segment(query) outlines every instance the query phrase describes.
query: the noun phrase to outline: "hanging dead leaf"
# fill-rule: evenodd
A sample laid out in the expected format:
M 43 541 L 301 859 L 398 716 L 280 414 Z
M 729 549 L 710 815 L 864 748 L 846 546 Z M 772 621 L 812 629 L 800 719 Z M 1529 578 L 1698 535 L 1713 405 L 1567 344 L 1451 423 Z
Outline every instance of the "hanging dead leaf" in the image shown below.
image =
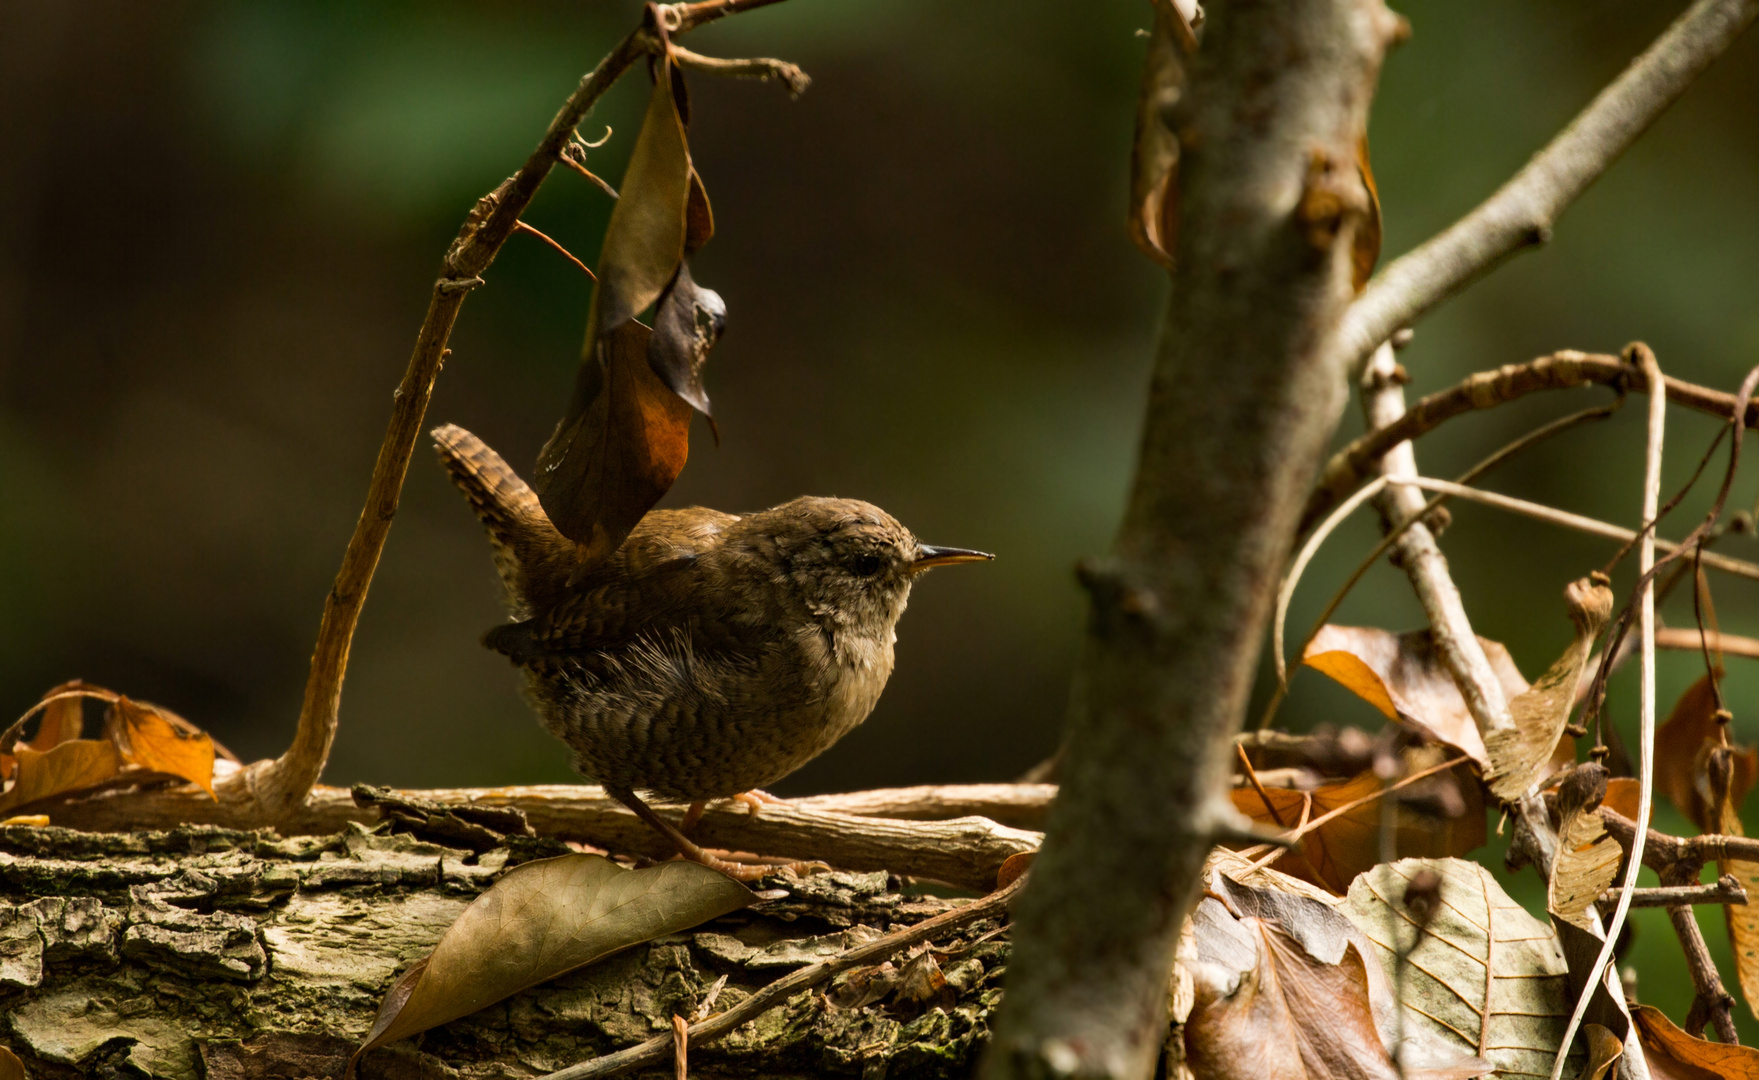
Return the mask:
M 583 566 L 615 552 L 637 522 L 673 484 L 687 457 L 691 406 L 708 415 L 709 400 L 700 380 L 703 366 L 725 323 L 725 306 L 717 294 L 694 283 L 682 260 L 713 236 L 713 215 L 702 182 L 692 165 L 685 133 L 687 110 L 682 81 L 666 52 L 658 60 L 653 93 L 607 228 L 600 255 L 580 368 L 568 410 L 540 454 L 533 484 L 553 525 L 577 544 Z M 635 321 L 640 312 L 657 303 L 653 331 Z
M 120 696 L 111 706 L 106 719 L 106 735 L 116 745 L 125 761 L 151 771 L 185 779 L 213 795 L 215 746 L 210 737 L 168 710 Z
M 567 855 L 523 864 L 512 870 L 468 906 L 427 957 L 404 974 L 388 993 L 373 1026 L 351 1063 L 364 1052 L 476 1011 L 528 987 L 554 978 L 612 953 L 668 933 L 676 933 L 751 904 L 754 894 L 736 881 L 701 864 L 678 861 L 629 871 L 598 855 Z
M 1759 1049 L 1742 1045 L 1711 1042 L 1688 1033 L 1677 1026 L 1657 1008 L 1645 1005 L 1632 1005 L 1631 1010 L 1650 1073 L 1657 1080 L 1759 1080 Z
M 653 371 L 671 391 L 705 416 L 711 416 L 710 403 L 701 381 L 702 372 L 710 352 L 724 331 L 726 311 L 724 303 L 717 293 L 694 284 L 686 262 L 680 262 L 673 281 L 660 301 L 648 350 L 648 360 Z
M 1180 101 L 1185 83 L 1184 60 L 1191 50 L 1180 47 L 1181 29 L 1194 50 L 1195 40 L 1181 13 L 1171 4 L 1154 4 L 1154 17 L 1138 99 L 1131 156 L 1131 187 L 1128 223 L 1130 237 L 1141 252 L 1171 271 L 1178 230 L 1178 182 L 1179 146 L 1177 135 L 1168 127 L 1168 114 Z
M 1759 906 L 1749 905 L 1723 905 L 1742 996 L 1755 1017 L 1759 1017 Z M 1724 747 L 1710 755 L 1708 772 L 1717 798 L 1718 816 L 1716 832 L 1732 836 L 1744 836 L 1744 829 L 1733 794 L 1734 764 L 1735 757 L 1732 749 Z M 1759 895 L 1759 863 L 1729 858 L 1718 862 L 1719 874 L 1732 875 L 1752 896 Z
M 1354 234 L 1352 253 L 1353 287 L 1358 294 L 1362 291 L 1370 278 L 1377 263 L 1382 245 L 1382 227 L 1381 210 L 1377 186 L 1371 169 L 1368 139 L 1365 132 L 1359 136 L 1356 149 L 1359 172 L 1368 196 L 1369 212 Z
M 1627 777 L 1615 777 L 1607 781 L 1607 792 L 1602 801 L 1602 806 L 1612 810 L 1629 819 L 1635 821 L 1639 810 L 1640 784 L 1636 779 Z
M 1718 722 L 1716 697 L 1710 674 L 1704 675 L 1683 693 L 1655 737 L 1655 787 L 1704 833 L 1718 831 L 1718 818 L 1708 772 L 1710 750 L 1724 744 L 1724 725 Z M 1759 754 L 1753 747 L 1728 747 L 1733 769 L 1731 795 L 1738 808 L 1759 775 Z
M 1273 864 L 1277 870 L 1343 895 L 1354 878 L 1380 861 L 1381 794 L 1384 783 L 1369 770 L 1343 783 L 1328 785 L 1309 791 L 1269 788 L 1262 795 L 1250 786 L 1230 792 L 1236 808 L 1254 820 L 1287 829 L 1342 811 L 1301 838 L 1299 849 L 1285 854 Z M 1451 771 L 1464 805 L 1459 816 L 1438 821 L 1433 815 L 1416 812 L 1400 803 L 1395 837 L 1399 854 L 1435 856 L 1464 854 L 1484 844 L 1486 827 L 1478 782 L 1462 766 Z
M 123 768 L 123 759 L 115 745 L 109 741 L 81 739 L 64 742 L 41 754 L 27 746 L 18 746 L 16 777 L 10 787 L 0 795 L 0 814 L 46 799 L 94 787 L 114 779 Z
M 1598 635 L 1612 612 L 1613 594 L 1603 579 L 1583 578 L 1565 588 L 1565 600 L 1574 629 L 1573 639 L 1560 657 L 1528 691 L 1509 700 L 1514 729 L 1489 732 L 1485 740 L 1491 764 L 1490 782 L 1492 794 L 1503 800 L 1518 800 L 1543 774 L 1544 766 L 1551 761 L 1567 726 L 1580 677 Z
M 1344 912 L 1375 943 L 1377 958 L 1391 977 L 1401 952 L 1408 951 L 1400 993 L 1406 1027 L 1487 1059 L 1504 1075 L 1548 1076 L 1573 1003 L 1568 993 L 1568 969 L 1554 932 L 1509 898 L 1489 871 L 1473 862 L 1445 859 L 1405 859 L 1376 867 L 1354 880 Z M 1425 921 L 1413 917 L 1404 900 L 1410 882 L 1425 868 L 1440 876 L 1439 900 Z
M 1480 765 L 1488 766 L 1483 740 L 1459 690 L 1438 655 L 1428 630 L 1395 633 L 1376 628 L 1327 625 L 1316 635 L 1303 656 L 1303 663 L 1333 678 L 1390 718 L 1470 755 Z M 1505 692 L 1511 698 L 1528 690 L 1528 685 L 1503 645 L 1480 637 L 1480 643 Z
M 1560 817 L 1557 854 L 1548 886 L 1548 909 L 1560 918 L 1589 930 L 1592 921 L 1587 910 L 1614 881 L 1624 853 L 1619 845 L 1606 831 L 1598 811 L 1608 787 L 1605 767 L 1591 761 L 1574 769 L 1559 787 L 1557 800 Z

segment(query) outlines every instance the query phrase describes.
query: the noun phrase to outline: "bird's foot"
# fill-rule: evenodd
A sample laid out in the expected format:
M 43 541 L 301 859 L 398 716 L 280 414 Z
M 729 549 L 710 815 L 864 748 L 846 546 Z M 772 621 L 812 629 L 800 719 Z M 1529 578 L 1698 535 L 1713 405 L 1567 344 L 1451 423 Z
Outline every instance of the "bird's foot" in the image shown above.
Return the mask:
M 732 800 L 746 804 L 748 817 L 756 817 L 765 805 L 785 805 L 786 800 L 758 789 L 751 790 L 732 796 Z
M 832 870 L 829 865 L 821 862 L 743 862 L 721 858 L 699 847 L 697 855 L 681 853 L 679 857 L 699 862 L 742 882 L 754 882 L 779 872 L 797 877 L 803 877 Z

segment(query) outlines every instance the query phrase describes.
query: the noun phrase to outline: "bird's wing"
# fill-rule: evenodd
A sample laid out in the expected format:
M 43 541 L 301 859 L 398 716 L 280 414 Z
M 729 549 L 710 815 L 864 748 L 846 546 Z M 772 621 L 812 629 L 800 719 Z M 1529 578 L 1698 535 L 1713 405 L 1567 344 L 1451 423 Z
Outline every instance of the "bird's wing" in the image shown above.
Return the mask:
M 532 620 L 529 635 L 533 644 L 542 650 L 571 652 L 616 649 L 657 628 L 690 627 L 698 610 L 715 604 L 703 595 L 699 558 L 717 545 L 725 528 L 739 520 L 735 515 L 699 508 L 650 512 L 611 558 L 569 589 L 561 601 Z

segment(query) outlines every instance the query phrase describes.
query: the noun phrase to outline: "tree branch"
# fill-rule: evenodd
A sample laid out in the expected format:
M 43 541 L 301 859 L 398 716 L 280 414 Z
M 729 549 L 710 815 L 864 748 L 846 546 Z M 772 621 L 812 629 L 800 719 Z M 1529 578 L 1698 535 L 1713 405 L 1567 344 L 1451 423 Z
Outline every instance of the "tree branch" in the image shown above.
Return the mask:
M 1335 453 L 1328 461 L 1303 513 L 1301 532 L 1306 532 L 1356 487 L 1376 473 L 1379 459 L 1399 443 L 1415 440 L 1457 416 L 1502 405 L 1538 391 L 1576 388 L 1591 385 L 1609 385 L 1625 392 L 1647 393 L 1648 387 L 1635 368 L 1619 357 L 1566 350 L 1522 364 L 1513 364 L 1475 374 L 1452 387 L 1424 397 L 1390 423 L 1363 434 Z M 1664 380 L 1669 401 L 1708 415 L 1729 419 L 1737 408 L 1734 395 L 1669 377 Z M 1746 426 L 1759 428 L 1759 401 L 1747 403 Z
M 1231 755 L 1276 584 L 1313 471 L 1345 405 L 1345 373 L 1327 345 L 1352 295 L 1350 249 L 1370 207 L 1355 156 L 1384 50 L 1404 27 L 1378 0 L 1237 1 L 1214 9 L 1169 129 L 1180 133 L 1180 219 L 1171 288 L 1132 493 L 1112 554 L 1079 572 L 1091 596 L 1091 618 L 1055 803 L 1030 886 L 1018 904 L 1014 958 L 984 1076 L 1147 1077 L 1165 1036 L 1167 980 L 1180 927 L 1193 902 L 1203 860 L 1218 835 L 1239 825 L 1226 793 Z
M 1369 356 L 1381 343 L 1513 253 L 1546 240 L 1560 214 L 1633 143 L 1759 15 L 1759 0 L 1698 0 L 1529 163 L 1491 197 L 1445 231 L 1381 270 L 1345 317 L 1338 341 L 1342 363 L 1354 366 Z
M 993 888 L 999 868 L 1012 855 L 1038 849 L 1039 833 L 1008 827 L 972 812 L 987 808 L 1018 816 L 1042 812 L 1056 788 L 1037 784 L 1019 792 L 1003 791 L 1010 785 L 975 785 L 856 793 L 769 804 L 754 816 L 740 803 L 712 803 L 692 835 L 703 844 L 781 857 L 823 861 L 848 870 L 879 870 L 932 879 L 980 891 Z M 664 859 L 675 852 L 666 841 L 596 785 L 550 785 L 508 788 L 395 791 L 396 796 L 444 806 L 517 810 L 536 834 L 583 841 L 616 852 Z M 129 792 L 38 805 L 56 825 L 100 832 L 194 824 L 240 827 L 248 823 L 191 786 Z M 304 806 L 279 824 L 283 834 L 325 835 L 343 830 L 348 822 L 375 823 L 382 819 L 378 808 L 358 806 L 348 789 L 317 785 Z M 905 820 L 861 814 L 881 808 L 923 819 L 958 811 L 953 820 Z

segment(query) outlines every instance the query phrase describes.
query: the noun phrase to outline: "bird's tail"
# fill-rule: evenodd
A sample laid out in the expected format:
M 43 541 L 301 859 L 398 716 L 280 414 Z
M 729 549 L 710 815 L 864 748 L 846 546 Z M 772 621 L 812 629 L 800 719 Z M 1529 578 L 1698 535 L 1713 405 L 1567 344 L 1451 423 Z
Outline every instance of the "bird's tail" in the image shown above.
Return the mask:
M 509 613 L 517 620 L 531 617 L 534 599 L 551 584 L 565 581 L 573 560 L 573 545 L 554 528 L 536 494 L 495 451 L 466 429 L 448 423 L 430 432 L 442 462 L 488 532 L 497 568 L 505 588 Z

